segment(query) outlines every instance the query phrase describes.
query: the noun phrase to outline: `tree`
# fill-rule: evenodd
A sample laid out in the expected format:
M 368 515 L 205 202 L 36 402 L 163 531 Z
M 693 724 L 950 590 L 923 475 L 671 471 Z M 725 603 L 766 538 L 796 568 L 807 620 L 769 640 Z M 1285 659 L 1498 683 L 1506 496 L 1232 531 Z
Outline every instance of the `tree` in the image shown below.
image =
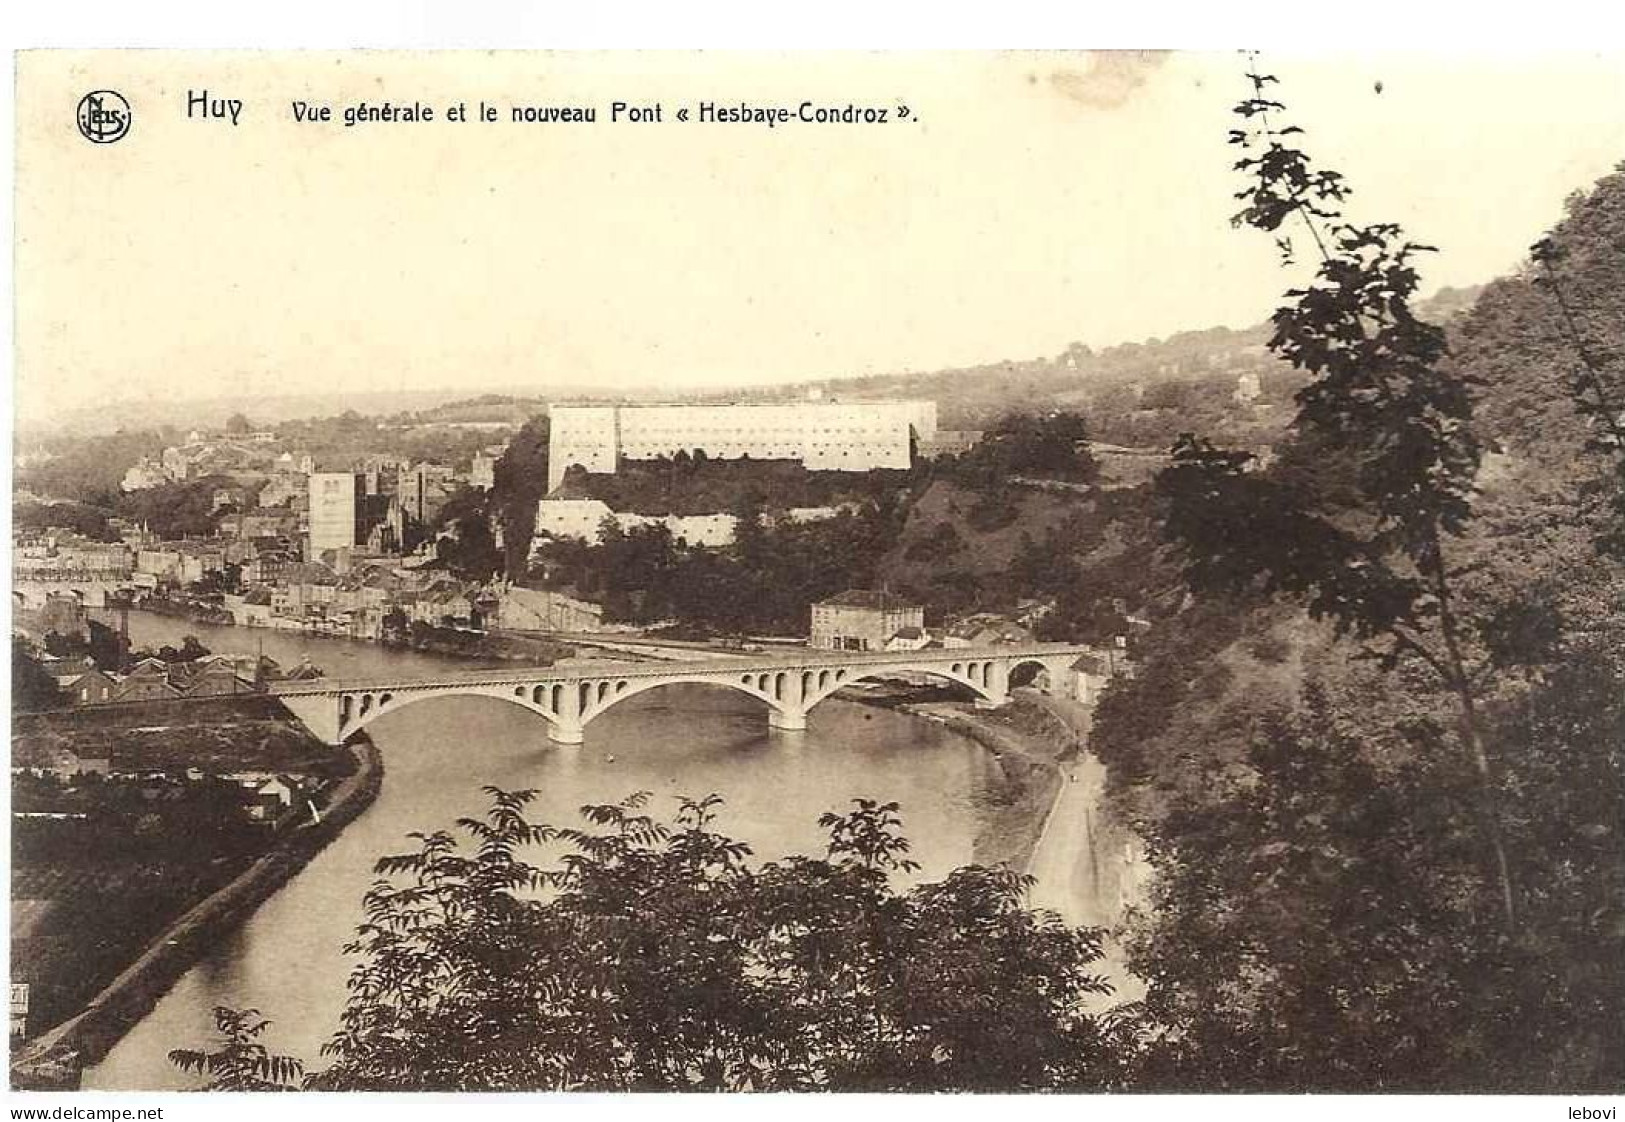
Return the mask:
M 13 704 L 18 711 L 25 711 L 58 707 L 65 702 L 55 680 L 36 659 L 27 638 L 14 634 L 12 642 L 12 663 L 11 676 Z
M 1275 313 L 1270 348 L 1309 377 L 1296 398 L 1295 438 L 1318 453 L 1349 465 L 1356 494 L 1348 506 L 1255 470 L 1251 454 L 1221 450 L 1188 434 L 1175 445 L 1173 464 L 1158 475 L 1157 490 L 1168 503 L 1167 536 L 1184 553 L 1187 582 L 1198 593 L 1235 593 L 1252 587 L 1302 597 L 1312 615 L 1333 620 L 1340 634 L 1380 643 L 1386 665 L 1417 658 L 1457 702 L 1458 743 L 1477 776 L 1478 812 L 1490 882 L 1496 884 L 1506 926 L 1516 924 L 1516 895 L 1501 829 L 1497 779 L 1484 738 L 1475 667 L 1470 665 L 1471 620 L 1464 617 L 1447 544 L 1467 526 L 1481 453 L 1472 425 L 1471 377 L 1447 368 L 1445 334 L 1417 318 L 1410 305 L 1419 281 L 1413 258 L 1431 248 L 1405 240 L 1396 224 L 1357 226 L 1341 218 L 1348 188 L 1340 173 L 1316 169 L 1292 140 L 1302 129 L 1271 124 L 1285 106 L 1265 95 L 1274 78 L 1250 69 L 1251 95 L 1235 108 L 1247 126 L 1231 132 L 1231 142 L 1252 153 L 1235 165 L 1253 177 L 1235 221 L 1274 234 L 1286 261 L 1295 247 L 1282 227 L 1298 219 L 1311 237 L 1321 260 L 1314 283 L 1288 292 L 1289 301 Z
M 31 501 L 13 501 L 13 526 L 17 529 L 38 531 L 59 528 L 71 529 L 94 540 L 103 541 L 118 540 L 111 531 L 106 510 L 74 502 L 52 503 L 47 504 Z
M 127 518 L 147 525 L 154 533 L 167 540 L 210 535 L 217 520 L 212 498 L 216 489 L 229 485 L 230 480 L 223 476 L 207 476 L 199 479 L 167 484 L 121 496 L 118 501 L 118 513 Z
M 88 625 L 88 653 L 99 668 L 109 672 L 119 672 L 125 669 L 128 652 L 128 640 L 123 633 L 96 620 L 89 620 Z
M 546 415 L 539 415 L 526 422 L 516 433 L 494 466 L 492 500 L 496 518 L 502 527 L 506 576 L 515 580 L 523 578 L 526 571 L 531 541 L 534 533 L 537 502 L 546 494 L 549 475 L 548 450 L 550 427 Z
M 238 412 L 231 415 L 225 423 L 225 430 L 228 434 L 239 435 L 245 435 L 252 431 L 253 425 L 243 413 Z
M 171 430 L 131 432 L 121 429 L 111 434 L 98 434 L 92 438 L 64 436 L 52 442 L 52 456 L 19 469 L 17 485 L 37 493 L 106 508 L 117 502 L 121 494 L 120 484 L 129 467 L 144 457 L 158 457 L 166 445 L 174 443 L 178 435 Z
M 1450 901 L 1461 889 L 1455 867 L 1437 861 L 1438 848 L 1467 825 L 1450 815 L 1454 795 L 1419 769 L 1381 769 L 1368 759 L 1363 738 L 1343 729 L 1324 696 L 1312 688 L 1303 716 L 1273 714 L 1238 766 L 1206 776 L 1203 791 L 1178 797 L 1151 843 L 1160 873 L 1149 908 L 1157 915 L 1133 947 L 1134 968 L 1148 981 L 1147 1011 L 1162 1029 L 1146 1061 L 1145 1080 L 1158 1090 L 1357 1092 L 1492 1088 L 1475 1055 L 1486 1013 L 1473 984 L 1504 969 L 1492 931 L 1462 929 Z M 1467 954 L 1473 970 L 1427 969 L 1447 938 L 1454 954 Z
M 1013 476 L 1031 476 L 1083 483 L 1094 482 L 1100 471 L 1087 447 L 1089 432 L 1087 421 L 1081 414 L 1064 411 L 1042 413 L 1008 412 L 984 433 L 983 439 L 957 465 L 958 476 L 987 491 L 997 490 Z
M 1625 574 L 1592 546 L 1598 460 L 1577 454 L 1599 427 L 1569 406 L 1560 380 L 1575 360 L 1552 323 L 1562 315 L 1522 277 L 1495 282 L 1433 347 L 1428 330 L 1404 324 L 1408 279 L 1364 271 L 1392 255 L 1363 242 L 1352 253 L 1318 214 L 1314 230 L 1325 249 L 1314 286 L 1294 292 L 1277 318 L 1277 346 L 1301 346 L 1299 420 L 1271 466 L 1189 437 L 1157 490 L 1188 596 L 1138 644 L 1135 677 L 1113 683 L 1095 712 L 1091 745 L 1108 766 L 1112 803 L 1143 839 L 1158 876 L 1134 946 L 1135 971 L 1148 981 L 1146 1089 L 1602 1090 L 1625 1080 L 1625 984 L 1608 964 L 1625 954 L 1625 857 L 1608 822 L 1625 816 Z M 1286 183 L 1272 215 L 1299 222 L 1293 191 L 1310 191 L 1318 174 L 1285 148 L 1297 130 L 1280 129 L 1258 144 Z M 1618 259 L 1619 186 L 1564 233 Z M 1492 775 L 1486 783 L 1463 725 L 1465 691 Z M 1481 472 L 1468 472 L 1479 438 L 1501 454 Z M 1618 317 L 1589 317 L 1599 341 L 1618 337 Z M 1513 923 L 1504 903 L 1515 886 Z
M 287 1056 L 272 1054 L 258 1038 L 271 1023 L 254 1009 L 237 1010 L 217 1005 L 214 1016 L 219 1038 L 213 1051 L 174 1049 L 168 1058 L 183 1071 L 209 1077 L 201 1089 L 211 1091 L 284 1091 L 294 1089 L 303 1071 L 301 1061 Z
M 408 637 L 410 622 L 409 618 L 403 609 L 398 605 L 394 605 L 386 612 L 381 621 L 381 629 L 383 636 L 393 641 L 403 641 Z
M 459 820 L 467 848 L 447 831 L 417 836 L 417 851 L 381 860 L 351 952 L 358 957 L 340 1027 L 323 1050 L 330 1062 L 306 1084 L 323 1090 L 1083 1090 L 1124 1086 L 1133 1044 L 1122 1021 L 1089 1011 L 1110 988 L 1090 971 L 1100 952 L 1100 931 L 1067 928 L 1055 915 L 1022 907 L 1026 879 L 1005 869 L 963 868 L 942 881 L 899 891 L 891 879 L 912 870 L 897 804 L 856 799 L 852 810 L 820 818 L 830 840 L 824 857 L 795 856 L 754 868 L 747 845 L 714 830 L 719 797 L 683 801 L 669 823 L 646 813 L 647 794 L 584 809 L 585 826 L 560 828 L 531 823 L 524 812 L 534 793 L 488 789 L 492 804 L 484 817 Z M 525 852 L 544 845 L 564 848 L 549 865 L 530 864 Z
M 486 583 L 504 569 L 505 557 L 496 544 L 489 510 L 492 504 L 487 492 L 464 488 L 455 493 L 438 512 L 436 519 L 438 560 L 454 573 L 465 580 Z

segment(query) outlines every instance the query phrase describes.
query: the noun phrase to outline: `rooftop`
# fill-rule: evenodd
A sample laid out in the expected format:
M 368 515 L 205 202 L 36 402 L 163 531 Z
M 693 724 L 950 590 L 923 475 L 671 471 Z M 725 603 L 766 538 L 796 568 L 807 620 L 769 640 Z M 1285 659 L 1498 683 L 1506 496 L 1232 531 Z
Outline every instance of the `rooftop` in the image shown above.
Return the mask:
M 817 606 L 856 607 L 882 611 L 894 611 L 915 608 L 919 605 L 903 597 L 885 591 L 856 589 L 843 592 L 819 602 Z

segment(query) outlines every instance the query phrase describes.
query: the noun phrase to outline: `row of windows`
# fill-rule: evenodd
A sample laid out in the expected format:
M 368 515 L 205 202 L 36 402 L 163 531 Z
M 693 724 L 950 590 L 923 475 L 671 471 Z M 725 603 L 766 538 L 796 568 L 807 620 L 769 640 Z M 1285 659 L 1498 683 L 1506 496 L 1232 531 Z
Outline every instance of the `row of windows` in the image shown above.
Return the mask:
M 705 427 L 686 425 L 657 427 L 653 426 L 622 426 L 622 435 L 636 435 L 641 437 L 698 435 L 705 436 L 768 434 L 783 436 L 794 436 L 807 433 L 840 434 L 845 433 L 878 435 L 898 432 L 905 425 L 901 422 L 891 425 L 867 426 L 844 425 L 811 427 L 801 424 L 778 426 L 747 426 Z

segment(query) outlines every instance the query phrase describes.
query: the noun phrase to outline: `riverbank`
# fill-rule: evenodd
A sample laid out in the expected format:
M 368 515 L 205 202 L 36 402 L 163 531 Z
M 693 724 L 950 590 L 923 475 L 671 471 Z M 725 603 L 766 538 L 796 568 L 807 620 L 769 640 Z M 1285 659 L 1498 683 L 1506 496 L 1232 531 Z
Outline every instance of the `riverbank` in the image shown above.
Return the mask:
M 187 910 L 76 1016 L 23 1047 L 11 1060 L 11 1084 L 14 1089 L 45 1090 L 78 1090 L 82 1068 L 101 1059 L 130 1027 L 147 1015 L 174 983 L 219 940 L 242 924 L 262 902 L 284 885 L 372 803 L 381 788 L 384 762 L 375 746 L 365 736 L 350 747 L 356 770 L 336 787 L 321 820 L 296 828 L 233 880 Z
M 148 598 L 144 599 L 134 613 L 148 612 L 156 617 L 241 633 L 243 637 L 240 647 L 233 642 L 233 649 L 249 650 L 277 638 L 311 639 L 393 651 L 406 651 L 482 663 L 513 662 L 545 666 L 573 654 L 575 647 L 552 636 L 505 631 L 477 631 L 438 627 L 419 627 L 417 633 L 372 637 L 308 627 L 287 620 L 285 627 L 238 623 L 230 611 L 197 604 Z M 90 613 L 97 622 L 118 627 L 118 615 L 104 608 Z M 223 653 L 213 645 L 207 644 L 216 653 Z
M 1081 751 L 1083 729 L 1074 728 L 1056 712 L 1019 693 L 998 710 L 974 710 L 955 703 L 866 699 L 943 725 L 986 748 L 1002 779 L 998 787 L 977 797 L 977 807 L 982 816 L 973 845 L 973 861 L 983 865 L 1003 865 L 1028 872 L 1040 837 L 1062 791 L 1063 765 Z

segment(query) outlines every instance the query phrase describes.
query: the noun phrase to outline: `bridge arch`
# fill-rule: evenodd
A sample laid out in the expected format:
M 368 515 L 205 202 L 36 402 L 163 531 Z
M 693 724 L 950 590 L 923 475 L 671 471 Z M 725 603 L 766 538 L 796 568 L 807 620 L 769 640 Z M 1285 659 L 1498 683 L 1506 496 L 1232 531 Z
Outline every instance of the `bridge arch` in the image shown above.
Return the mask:
M 1035 657 L 1015 659 L 1010 665 L 1007 672 L 1007 681 L 1010 688 L 1038 684 L 1044 684 L 1053 686 L 1055 673 L 1054 668 L 1045 660 Z
M 893 677 L 900 672 L 921 674 L 969 688 L 980 698 L 995 703 L 1001 700 L 989 686 L 986 671 L 976 672 L 977 663 L 955 663 L 951 667 L 927 664 L 890 664 L 866 667 L 862 666 L 844 667 L 828 674 L 827 680 L 821 671 L 816 689 L 803 695 L 803 707 L 808 711 L 846 686 L 862 680 L 878 680 Z
M 764 703 L 772 710 L 783 709 L 779 699 L 771 694 L 773 683 L 770 678 L 764 687 L 758 685 L 758 675 L 724 676 L 694 676 L 675 674 L 670 677 L 662 676 L 657 678 L 608 680 L 596 684 L 594 692 L 598 699 L 582 709 L 579 722 L 584 726 L 621 702 L 635 696 L 668 686 L 684 684 L 720 687 L 744 694 Z
M 531 700 L 529 688 L 520 687 L 512 691 L 497 689 L 454 689 L 390 692 L 360 695 L 361 698 L 374 698 L 374 703 L 364 708 L 361 701 L 349 694 L 343 696 L 340 706 L 340 732 L 345 741 L 378 719 L 421 701 L 457 697 L 477 697 L 510 703 L 544 718 L 550 727 L 560 723 L 556 712 Z M 344 702 L 349 702 L 349 714 L 346 718 Z

